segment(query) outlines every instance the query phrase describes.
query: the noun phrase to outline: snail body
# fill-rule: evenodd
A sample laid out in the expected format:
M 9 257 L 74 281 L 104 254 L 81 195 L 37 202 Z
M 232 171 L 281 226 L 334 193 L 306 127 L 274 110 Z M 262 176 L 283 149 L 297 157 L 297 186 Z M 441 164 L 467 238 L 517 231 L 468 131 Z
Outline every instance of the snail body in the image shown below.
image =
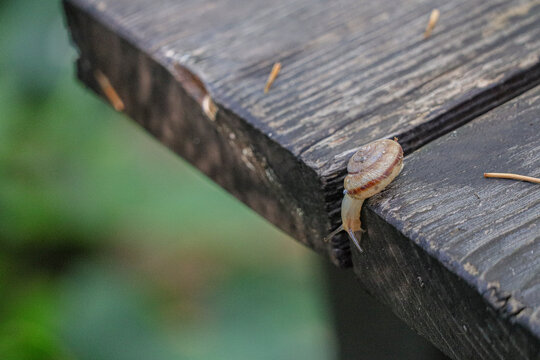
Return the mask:
M 382 191 L 399 174 L 403 167 L 403 150 L 397 141 L 386 139 L 381 139 L 362 146 L 350 159 L 347 166 L 348 175 L 344 178 L 344 195 L 341 208 L 342 225 L 335 230 L 324 239 L 328 240 L 341 231 L 345 230 L 360 252 L 363 251 L 360 245 L 361 235 L 363 231 L 361 227 L 360 214 L 364 200 Z

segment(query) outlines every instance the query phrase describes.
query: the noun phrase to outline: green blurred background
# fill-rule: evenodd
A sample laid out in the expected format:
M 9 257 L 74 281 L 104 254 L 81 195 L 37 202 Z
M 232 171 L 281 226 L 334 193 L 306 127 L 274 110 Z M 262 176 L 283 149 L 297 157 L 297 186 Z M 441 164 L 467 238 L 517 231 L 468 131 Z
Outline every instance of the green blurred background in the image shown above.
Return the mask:
M 75 51 L 70 45 L 59 2 L 48 0 L 1 0 L 0 9 L 0 359 L 131 359 L 329 359 L 334 357 L 335 345 L 327 310 L 323 277 L 316 255 L 290 239 L 158 143 L 127 118 L 117 113 L 76 81 L 74 74 Z

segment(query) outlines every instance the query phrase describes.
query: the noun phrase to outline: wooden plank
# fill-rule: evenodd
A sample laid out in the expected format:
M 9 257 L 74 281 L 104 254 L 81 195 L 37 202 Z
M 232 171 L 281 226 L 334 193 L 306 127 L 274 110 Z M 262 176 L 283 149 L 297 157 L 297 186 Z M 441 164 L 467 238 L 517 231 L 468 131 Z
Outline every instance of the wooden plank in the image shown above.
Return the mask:
M 88 85 L 101 92 L 92 77 L 97 68 L 107 76 L 125 104 L 127 113 L 159 139 L 190 161 L 240 199 L 298 240 L 329 256 L 336 264 L 347 265 L 351 256 L 345 236 L 337 238 L 329 245 L 320 240 L 339 222 L 338 208 L 346 158 L 355 148 L 375 139 L 397 135 L 408 152 L 537 84 L 540 78 L 540 6 L 537 1 L 527 2 L 464 0 L 449 3 L 444 1 L 408 0 L 397 5 L 392 1 L 343 0 L 337 1 L 305 0 L 294 1 L 236 0 L 164 0 L 157 2 L 139 0 L 64 0 L 73 39 L 80 50 L 79 75 Z M 422 34 L 433 7 L 440 8 L 441 17 L 431 37 L 424 41 Z M 262 92 L 268 75 L 275 61 L 283 63 L 283 69 L 267 95 Z
M 362 284 L 375 296 L 392 307 L 396 314 L 454 359 L 540 359 L 540 185 L 518 181 L 482 178 L 487 171 L 510 172 L 540 177 L 540 88 L 537 87 L 445 136 L 423 147 L 406 158 L 403 172 L 385 192 L 370 199 L 363 213 L 367 230 L 364 254 L 353 254 L 355 271 Z

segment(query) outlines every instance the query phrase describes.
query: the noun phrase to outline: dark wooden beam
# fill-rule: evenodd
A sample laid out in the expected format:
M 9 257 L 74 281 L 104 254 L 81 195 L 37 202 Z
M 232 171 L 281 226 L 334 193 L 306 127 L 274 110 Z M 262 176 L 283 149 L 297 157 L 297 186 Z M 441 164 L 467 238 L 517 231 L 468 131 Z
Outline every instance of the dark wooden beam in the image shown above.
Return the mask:
M 540 353 L 540 185 L 512 180 L 485 179 L 482 173 L 491 171 L 516 173 L 540 177 L 540 86 L 429 144 L 407 157 L 403 172 L 386 191 L 369 200 L 363 214 L 367 231 L 363 254 L 353 253 L 355 271 L 363 286 L 377 298 L 391 307 L 397 315 L 453 358 L 460 359 L 539 359 Z
M 532 359 L 540 357 L 539 237 L 540 191 L 537 185 L 481 178 L 484 171 L 512 171 L 539 176 L 539 90 L 524 93 L 540 82 L 540 3 L 528 2 L 466 0 L 454 2 L 340 0 L 336 1 L 192 0 L 151 2 L 143 0 L 64 0 L 68 24 L 79 52 L 78 73 L 83 82 L 103 96 L 103 89 L 95 80 L 96 71 L 105 74 L 125 105 L 125 113 L 165 144 L 278 227 L 341 266 L 353 265 L 365 289 L 390 307 L 402 319 L 455 359 Z M 339 223 L 339 206 L 346 161 L 356 148 L 377 138 L 398 136 L 407 154 L 404 171 L 388 189 L 368 202 L 362 214 L 367 231 L 364 254 L 351 253 L 348 239 L 343 235 L 326 244 L 321 239 Z M 279 61 L 284 67 L 267 95 L 262 91 L 273 63 Z M 433 7 L 442 12 L 431 38 L 421 36 Z
M 348 244 L 343 235 L 329 245 L 321 240 L 339 221 L 338 212 L 345 161 L 354 149 L 377 138 L 398 136 L 407 153 L 539 83 L 540 7 L 534 2 L 518 3 L 503 1 L 407 1 L 403 2 L 342 0 L 336 1 L 195 0 L 150 2 L 145 0 L 64 0 L 65 7 L 74 42 L 80 51 L 79 73 L 84 82 L 100 93 L 93 78 L 94 70 L 103 71 L 127 106 L 125 112 L 157 137 L 259 213 L 298 240 L 321 252 L 327 253 L 334 263 L 344 266 L 350 263 Z M 433 7 L 440 8 L 441 17 L 431 37 L 425 40 L 422 35 Z M 273 63 L 281 61 L 284 68 L 267 95 L 262 91 Z

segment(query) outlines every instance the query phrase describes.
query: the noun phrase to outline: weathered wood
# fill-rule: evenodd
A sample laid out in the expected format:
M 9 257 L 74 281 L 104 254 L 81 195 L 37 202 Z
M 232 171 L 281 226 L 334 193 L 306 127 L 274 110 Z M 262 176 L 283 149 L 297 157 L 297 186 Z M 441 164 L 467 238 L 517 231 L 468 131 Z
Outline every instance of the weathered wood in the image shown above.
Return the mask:
M 445 136 L 421 148 L 406 158 L 403 172 L 385 192 L 369 200 L 363 212 L 367 231 L 363 254 L 354 254 L 353 261 L 358 278 L 373 295 L 392 307 L 396 314 L 452 357 L 458 359 L 540 359 L 540 185 L 503 179 L 485 179 L 482 174 L 487 171 L 510 172 L 540 177 L 540 91 L 537 87 Z
M 344 266 L 350 263 L 349 243 L 344 235 L 325 245 L 321 239 L 339 220 L 339 206 L 346 159 L 359 146 L 378 138 L 398 136 L 407 153 L 420 148 L 405 159 L 405 170 L 389 189 L 368 202 L 362 215 L 367 230 L 364 255 L 353 253 L 356 273 L 366 289 L 391 307 L 401 318 L 455 359 L 531 359 L 540 356 L 540 262 L 539 258 L 540 192 L 538 185 L 482 178 L 484 171 L 500 171 L 539 175 L 540 90 L 533 90 L 462 127 L 471 120 L 540 83 L 540 2 L 462 0 L 455 2 L 408 0 L 404 2 L 355 0 L 325 1 L 163 0 L 155 3 L 143 0 L 64 0 L 68 22 L 80 54 L 78 65 L 79 77 L 98 93 L 103 93 L 94 77 L 96 69 L 106 75 L 124 103 L 127 114 L 241 200 L 300 241 L 329 256 L 334 263 Z M 441 17 L 430 39 L 424 40 L 422 34 L 433 7 L 441 9 Z M 268 94 L 262 92 L 274 61 L 284 66 Z M 456 132 L 420 147 L 457 127 Z
M 339 221 L 338 211 L 345 160 L 355 148 L 377 138 L 397 135 L 408 152 L 537 84 L 540 78 L 540 7 L 537 2 L 463 0 L 457 2 L 409 0 L 397 4 L 393 1 L 239 0 L 166 0 L 155 2 L 143 0 L 64 0 L 73 39 L 80 50 L 79 73 L 84 82 L 99 91 L 92 76 L 97 68 L 107 76 L 126 105 L 126 112 L 158 138 L 187 159 L 240 199 L 298 240 L 322 252 L 327 252 L 335 264 L 346 265 L 350 258 L 348 243 L 343 235 L 327 245 L 321 240 Z M 441 17 L 431 37 L 425 41 L 422 34 L 433 7 L 440 8 Z M 262 92 L 268 75 L 275 61 L 284 64 L 281 72 L 268 94 Z

